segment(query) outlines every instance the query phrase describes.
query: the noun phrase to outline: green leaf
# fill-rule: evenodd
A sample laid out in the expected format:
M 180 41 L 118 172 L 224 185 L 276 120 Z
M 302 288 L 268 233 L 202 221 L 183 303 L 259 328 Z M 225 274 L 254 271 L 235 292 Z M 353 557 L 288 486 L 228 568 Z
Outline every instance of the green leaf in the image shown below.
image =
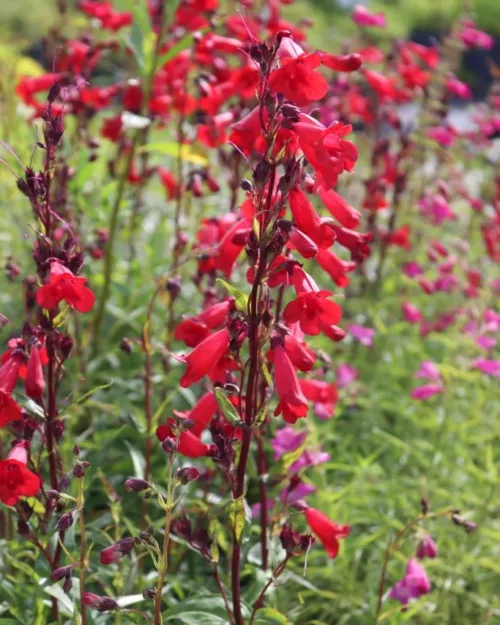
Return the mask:
M 291 624 L 287 617 L 278 611 L 273 608 L 267 607 L 269 608 L 263 608 L 258 610 L 256 614 L 255 620 L 253 621 L 254 625 L 291 625 Z
M 240 542 L 246 525 L 246 515 L 244 501 L 244 497 L 242 496 L 230 502 L 228 506 L 229 520 L 234 536 L 237 542 Z
M 187 162 L 202 166 L 206 166 L 208 163 L 208 158 L 203 152 L 192 145 L 187 144 L 179 145 L 179 143 L 172 141 L 162 141 L 147 144 L 141 147 L 137 152 L 155 152 L 176 158 L 180 155 L 181 159 Z
M 235 407 L 231 402 L 224 391 L 220 388 L 215 388 L 214 395 L 221 410 L 226 419 L 233 425 L 241 427 L 242 423 L 240 416 L 237 411 Z
M 191 33 L 183 37 L 166 52 L 158 58 L 157 68 L 161 68 L 165 64 L 173 59 L 184 50 L 188 48 L 192 44 L 193 38 L 193 34 Z
M 142 479 L 144 477 L 145 461 L 143 454 L 140 452 L 127 441 L 125 441 L 126 446 L 128 447 L 129 451 L 134 467 L 135 477 Z
M 248 309 L 248 295 L 244 292 L 238 289 L 227 282 L 221 278 L 217 278 L 216 282 L 225 288 L 229 293 L 235 300 L 235 304 L 237 309 L 242 312 L 246 314 Z
M 174 621 L 188 625 L 229 625 L 229 618 L 221 595 L 199 595 L 181 602 L 169 609 L 163 616 L 163 622 Z M 250 610 L 244 603 L 242 606 L 243 615 L 246 620 L 250 615 Z

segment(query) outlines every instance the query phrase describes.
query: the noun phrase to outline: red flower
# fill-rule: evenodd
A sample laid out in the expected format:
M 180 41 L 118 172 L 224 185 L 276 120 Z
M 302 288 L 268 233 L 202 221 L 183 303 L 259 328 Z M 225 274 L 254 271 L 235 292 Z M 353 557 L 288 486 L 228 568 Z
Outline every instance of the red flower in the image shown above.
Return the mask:
M 355 209 L 341 196 L 333 190 L 320 190 L 319 195 L 325 206 L 335 219 L 337 219 L 343 227 L 354 229 L 359 225 L 360 219 L 360 213 Z
M 24 355 L 22 351 L 14 349 L 7 352 L 2 356 L 2 365 L 0 368 L 0 391 L 9 394 L 13 391 L 20 375 L 20 370 L 23 365 Z
M 55 308 L 63 300 L 71 307 L 83 313 L 89 312 L 93 308 L 95 301 L 95 296 L 91 290 L 85 286 L 87 279 L 83 277 L 78 277 L 58 262 L 53 262 L 51 266 L 49 282 L 41 287 L 37 293 L 37 302 L 42 308 L 51 309 Z
M 307 372 L 311 370 L 316 360 L 316 356 L 303 341 L 301 341 L 293 334 L 288 334 L 284 340 L 284 347 L 287 354 L 295 367 L 297 367 L 300 371 Z
M 123 126 L 121 115 L 122 114 L 118 114 L 114 117 L 105 119 L 102 127 L 101 132 L 102 136 L 115 143 L 120 138 Z
M 312 531 L 322 543 L 329 556 L 334 559 L 338 554 L 339 550 L 339 540 L 347 537 L 350 532 L 350 525 L 339 525 L 335 523 L 319 511 L 313 508 L 308 508 L 305 512 L 306 521 Z
M 300 230 L 294 226 L 292 226 L 289 232 L 289 243 L 293 249 L 296 249 L 302 257 L 307 259 L 316 257 L 318 251 L 318 247 L 314 241 Z
M 337 236 L 337 241 L 341 246 L 350 250 L 352 260 L 357 261 L 362 260 L 370 255 L 370 250 L 368 243 L 372 241 L 372 233 L 360 233 L 350 229 L 334 225 L 333 228 Z
M 194 423 L 189 429 L 189 432 L 199 437 L 203 431 L 208 427 L 213 416 L 218 408 L 218 404 L 212 391 L 209 391 L 202 396 L 190 411 L 180 412 L 182 411 L 173 411 L 176 416 L 188 419 Z
M 308 404 L 306 399 L 301 390 L 299 382 L 292 363 L 283 347 L 278 344 L 274 349 L 275 380 L 277 390 L 280 400 L 273 414 L 278 415 L 282 413 L 284 420 L 288 423 L 295 423 L 299 418 L 307 417 L 308 408 Z
M 229 333 L 225 328 L 216 332 L 205 339 L 193 349 L 191 353 L 183 358 L 187 365 L 187 369 L 180 381 L 180 385 L 185 388 L 197 382 L 210 372 L 211 370 L 226 353 L 229 346 Z
M 189 430 L 185 430 L 180 433 L 177 438 L 177 449 L 180 454 L 190 458 L 196 458 L 206 456 L 210 453 L 210 447 L 202 442 L 199 437 Z M 174 419 L 168 419 L 166 425 L 159 426 L 156 431 L 157 438 L 162 442 L 168 437 L 175 438 L 173 427 L 175 423 Z
M 41 487 L 41 481 L 39 477 L 26 468 L 27 456 L 25 442 L 16 445 L 10 452 L 7 459 L 0 461 L 0 501 L 9 506 L 15 505 L 22 496 L 30 497 L 36 495 Z
M 342 260 L 330 250 L 326 249 L 324 250 L 320 250 L 316 258 L 318 263 L 323 270 L 326 271 L 331 278 L 339 287 L 344 288 L 349 284 L 349 279 L 346 273 L 353 271 L 356 267 L 356 263 Z
M 298 187 L 289 192 L 289 201 L 292 214 L 297 228 L 310 238 L 320 248 L 327 248 L 331 246 L 335 240 L 336 236 L 332 228 L 333 223 L 329 220 L 325 220 L 319 217 L 311 203 L 301 189 Z
M 387 244 L 397 246 L 407 250 L 411 249 L 411 244 L 409 240 L 410 232 L 410 225 L 405 225 L 400 228 L 391 232 L 386 234 L 385 237 Z
M 180 192 L 179 185 L 174 175 L 170 171 L 163 167 L 158 167 L 158 172 L 161 182 L 167 193 L 167 199 L 171 200 L 178 197 Z
M 303 379 L 299 382 L 304 395 L 307 399 L 316 403 L 333 404 L 337 401 L 338 395 L 335 383 L 331 383 L 321 380 L 307 379 Z
M 25 387 L 26 395 L 31 398 L 34 399 L 40 398 L 43 394 L 45 387 L 45 382 L 43 374 L 40 350 L 38 346 L 32 346 L 28 362 L 25 383 Z
M 182 321 L 178 324 L 174 332 L 174 339 L 183 341 L 189 347 L 195 347 L 210 334 L 210 330 L 222 325 L 226 321 L 231 304 L 229 300 L 219 303 L 207 308 L 198 315 Z
M 327 128 L 314 119 L 304 114 L 300 114 L 300 120 L 293 128 L 299 139 L 299 145 L 308 161 L 316 171 L 316 186 L 325 189 L 330 189 L 337 183 L 338 177 L 344 170 L 352 172 L 359 153 L 354 143 L 342 138 L 351 132 L 352 126 L 336 122 Z
M 12 397 L 7 393 L 3 391 L 0 391 L 0 428 L 5 426 L 12 421 L 16 421 L 20 420 L 22 416 L 21 409 Z
M 360 54 L 356 53 L 341 55 L 336 55 L 320 52 L 321 60 L 323 65 L 333 70 L 341 72 L 350 72 L 358 70 L 361 66 L 363 62 L 363 58 Z
M 269 87 L 274 91 L 282 94 L 291 102 L 299 106 L 303 106 L 307 104 L 321 99 L 326 95 L 328 88 L 328 81 L 318 72 L 314 71 L 322 62 L 321 56 L 317 53 L 304 53 L 294 58 L 288 57 L 281 60 L 281 67 L 272 72 L 269 81 Z
M 324 326 L 328 327 L 337 324 L 341 318 L 342 312 L 340 306 L 327 298 L 333 294 L 329 291 L 325 290 L 320 291 L 313 279 L 297 265 L 294 268 L 291 280 L 295 288 L 297 294 L 296 298 L 287 304 L 283 315 L 287 323 L 294 323 L 298 322 L 302 331 L 308 335 L 316 335 L 320 333 Z

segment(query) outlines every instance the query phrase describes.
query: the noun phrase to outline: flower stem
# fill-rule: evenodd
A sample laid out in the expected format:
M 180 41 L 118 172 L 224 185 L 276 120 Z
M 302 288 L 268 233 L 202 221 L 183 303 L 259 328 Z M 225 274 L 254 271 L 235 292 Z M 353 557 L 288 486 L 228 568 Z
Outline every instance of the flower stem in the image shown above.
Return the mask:
M 84 587 L 86 563 L 86 552 L 85 543 L 86 539 L 84 511 L 84 491 L 83 493 L 84 477 L 77 479 L 78 485 L 77 506 L 79 514 L 80 532 L 80 551 L 79 564 L 80 598 L 81 625 L 87 625 L 87 617 L 86 608 L 83 597 L 85 591 Z
M 175 486 L 173 472 L 173 467 L 175 454 L 170 452 L 168 463 L 168 475 L 167 498 L 165 509 L 165 521 L 163 542 L 162 551 L 158 565 L 158 581 L 156 587 L 154 611 L 154 625 L 163 625 L 161 610 L 162 604 L 162 591 L 165 577 L 168 570 L 168 556 L 170 532 L 172 517 L 172 513 L 174 505 Z

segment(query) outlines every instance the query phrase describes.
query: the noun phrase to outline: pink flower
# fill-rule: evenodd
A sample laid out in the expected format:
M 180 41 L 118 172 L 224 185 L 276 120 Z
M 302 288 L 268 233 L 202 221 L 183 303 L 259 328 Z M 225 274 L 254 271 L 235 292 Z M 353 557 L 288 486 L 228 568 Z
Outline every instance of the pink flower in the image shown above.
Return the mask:
M 486 33 L 477 29 L 474 23 L 470 20 L 465 20 L 463 27 L 459 35 L 463 43 L 469 48 L 476 47 L 486 49 L 491 49 L 494 44 L 493 38 Z
M 373 344 L 373 338 L 376 330 L 353 324 L 348 325 L 348 331 L 353 337 L 355 339 L 359 341 L 362 346 L 371 347 Z
M 465 82 L 461 81 L 453 75 L 450 75 L 446 82 L 446 89 L 451 93 L 461 99 L 468 99 L 472 97 L 472 92 L 469 86 Z
M 438 554 L 438 549 L 436 544 L 432 538 L 427 534 L 422 538 L 417 548 L 417 558 L 422 559 L 427 558 L 434 559 Z
M 414 377 L 417 378 L 424 378 L 432 381 L 441 382 L 441 375 L 438 369 L 435 364 L 431 361 L 422 361 L 420 368 L 417 372 Z
M 342 388 L 346 387 L 353 383 L 359 377 L 359 373 L 355 367 L 349 365 L 344 363 L 339 365 L 336 372 L 337 378 L 337 385 Z
M 386 19 L 384 13 L 381 12 L 376 14 L 371 12 L 365 7 L 359 4 L 354 7 L 353 11 L 352 16 L 353 21 L 359 26 L 374 27 L 385 28 L 386 24 Z
M 402 309 L 403 315 L 406 321 L 411 324 L 417 324 L 423 319 L 423 315 L 418 309 L 418 308 L 409 302 L 403 302 Z
M 403 271 L 405 275 L 411 278 L 413 278 L 423 273 L 422 269 L 418 263 L 413 261 L 412 261 L 405 263 L 403 267 Z
M 479 358 L 473 362 L 473 367 L 480 370 L 484 373 L 493 377 L 500 377 L 500 360 L 495 360 Z
M 427 130 L 427 136 L 435 141 L 443 147 L 450 147 L 454 142 L 457 134 L 455 129 L 449 125 L 447 126 L 436 126 L 432 127 Z
M 424 567 L 412 557 L 408 562 L 403 578 L 394 585 L 390 592 L 389 597 L 398 601 L 405 606 L 412 599 L 416 599 L 425 594 L 429 593 L 431 589 L 431 584 Z
M 435 395 L 443 392 L 444 388 L 442 384 L 428 384 L 415 388 L 411 393 L 411 397 L 416 400 L 425 400 Z

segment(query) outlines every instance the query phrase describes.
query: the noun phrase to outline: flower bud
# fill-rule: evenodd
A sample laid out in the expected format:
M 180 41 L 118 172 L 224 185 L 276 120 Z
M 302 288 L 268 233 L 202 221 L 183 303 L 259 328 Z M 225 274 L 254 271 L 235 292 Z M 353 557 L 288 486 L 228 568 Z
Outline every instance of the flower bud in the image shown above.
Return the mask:
M 416 551 L 417 558 L 422 559 L 427 558 L 434 559 L 438 553 L 438 549 L 436 544 L 433 540 L 429 535 L 425 535 L 420 542 L 417 548 L 417 553 Z
M 66 566 L 60 567 L 54 570 L 51 575 L 51 579 L 56 582 L 61 580 L 71 575 L 72 567 L 72 565 L 68 565 Z
M 184 467 L 184 468 L 177 470 L 177 477 L 181 483 L 181 484 L 185 485 L 192 481 L 198 480 L 200 473 L 197 468 L 191 467 Z
M 101 596 L 97 595 L 93 593 L 86 592 L 82 594 L 83 603 L 89 607 L 95 609 L 100 612 L 114 611 L 119 609 L 119 606 L 116 601 L 109 597 Z
M 151 488 L 151 484 L 145 480 L 137 478 L 128 478 L 125 483 L 125 489 L 130 492 L 142 492 Z
M 132 550 L 134 546 L 135 542 L 134 538 L 129 537 L 120 540 L 116 543 L 106 548 L 101 552 L 100 556 L 100 560 L 101 564 L 106 565 L 119 561 L 123 557 L 129 554 Z
M 176 443 L 175 439 L 171 437 L 166 437 L 162 443 L 162 447 L 165 452 L 170 453 L 176 448 Z
M 72 526 L 73 522 L 73 517 L 71 512 L 62 515 L 59 519 L 57 523 L 57 527 L 59 531 L 60 532 L 64 532 Z

